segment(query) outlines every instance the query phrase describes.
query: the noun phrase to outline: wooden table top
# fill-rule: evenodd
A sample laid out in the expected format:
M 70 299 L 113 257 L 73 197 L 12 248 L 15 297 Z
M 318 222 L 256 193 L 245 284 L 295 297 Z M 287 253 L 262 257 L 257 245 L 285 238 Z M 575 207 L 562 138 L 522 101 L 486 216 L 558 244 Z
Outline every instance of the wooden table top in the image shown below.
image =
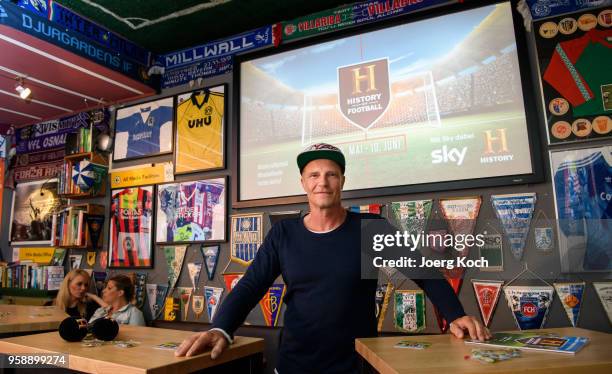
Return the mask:
M 587 337 L 591 340 L 583 349 L 574 355 L 558 353 L 531 351 L 521 351 L 521 357 L 491 364 L 485 364 L 464 357 L 470 355 L 473 348 L 490 349 L 496 348 L 489 346 L 465 344 L 462 339 L 455 338 L 451 334 L 423 336 L 402 336 L 378 338 L 368 338 L 356 339 L 356 350 L 360 355 L 382 374 L 399 373 L 487 373 L 508 373 L 522 371 L 533 373 L 567 373 L 587 369 L 589 374 L 602 373 L 612 373 L 612 335 L 578 328 L 549 328 L 551 329 L 534 330 L 540 333 L 554 333 L 564 336 L 576 336 Z M 428 342 L 432 345 L 424 350 L 402 349 L 392 347 L 402 340 L 408 340 L 418 342 Z
M 0 333 L 32 332 L 57 329 L 62 320 L 68 317 L 67 314 L 59 310 L 54 306 L 37 306 L 15 305 L 0 304 Z
M 128 348 L 122 348 L 113 344 L 107 344 L 95 347 L 84 347 L 81 342 L 66 342 L 55 332 L 9 338 L 0 340 L 0 353 L 68 353 L 69 369 L 92 373 L 184 373 L 207 368 L 264 351 L 264 339 L 247 337 L 235 337 L 234 343 L 219 357 L 213 361 L 210 357 L 210 351 L 191 357 L 175 357 L 173 350 L 164 350 L 152 348 L 156 345 L 169 342 L 180 342 L 194 333 L 190 331 L 186 331 L 127 325 L 120 325 L 120 332 L 115 340 L 132 340 L 140 343 L 134 347 Z

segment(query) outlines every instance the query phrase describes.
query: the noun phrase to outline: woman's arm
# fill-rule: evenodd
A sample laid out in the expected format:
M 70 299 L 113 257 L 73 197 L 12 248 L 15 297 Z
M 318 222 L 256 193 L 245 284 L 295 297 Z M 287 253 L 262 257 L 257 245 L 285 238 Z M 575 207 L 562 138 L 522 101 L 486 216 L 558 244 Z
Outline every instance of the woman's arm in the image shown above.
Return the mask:
M 96 302 L 99 306 L 103 308 L 106 308 L 110 305 L 106 303 L 100 298 L 100 297 L 92 293 L 86 293 L 87 297 L 88 300 L 92 300 Z

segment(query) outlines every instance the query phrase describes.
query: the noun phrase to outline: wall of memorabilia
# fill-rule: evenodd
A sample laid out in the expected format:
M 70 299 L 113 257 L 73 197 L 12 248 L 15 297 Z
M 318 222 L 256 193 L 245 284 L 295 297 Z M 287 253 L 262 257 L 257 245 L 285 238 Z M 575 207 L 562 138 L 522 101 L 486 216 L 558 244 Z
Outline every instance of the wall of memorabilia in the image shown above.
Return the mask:
M 610 9 L 599 9 L 535 21 L 533 28 L 537 58 L 531 68 L 540 73 L 544 118 L 539 119 L 548 137 L 540 140 L 547 171 L 544 183 L 484 188 L 473 188 L 345 200 L 346 209 L 381 213 L 403 230 L 485 235 L 485 246 L 463 253 L 470 258 L 483 256 L 490 260 L 489 268 L 456 269 L 444 272 L 469 314 L 479 316 L 493 330 L 525 328 L 575 326 L 610 332 L 612 323 L 598 296 L 611 290 L 602 279 L 609 276 L 612 264 L 609 258 L 610 228 L 592 217 L 610 215 L 612 149 L 610 109 L 610 63 L 610 47 L 603 51 L 587 42 L 604 43 L 603 37 L 610 38 Z M 148 318 L 172 321 L 209 322 L 220 303 L 249 266 L 271 225 L 279 219 L 298 216 L 308 208 L 303 203 L 232 209 L 232 189 L 239 180 L 230 166 L 238 156 L 232 140 L 238 136 L 238 122 L 233 113 L 235 81 L 230 73 L 164 89 L 160 95 L 114 109 L 109 117 L 114 140 L 106 196 L 91 200 L 104 206 L 106 212 L 94 244 L 87 248 L 61 251 L 66 269 L 77 267 L 91 269 L 98 288 L 109 275 L 118 272 L 133 273 L 137 286 L 136 302 Z M 3 202 L 2 223 L 10 222 L 0 241 L 4 261 L 14 258 L 14 248 L 51 246 L 52 211 L 59 202 L 56 179 L 35 177 L 20 181 L 13 193 L 5 188 Z M 441 332 L 448 328 L 415 284 L 401 274 L 381 272 L 377 300 L 380 332 Z M 249 324 L 261 326 L 282 326 L 284 285 L 280 277 L 246 319 Z M 425 250 L 450 255 L 450 249 L 442 243 Z M 59 149 L 44 149 L 49 168 L 59 165 L 50 153 Z M 538 305 L 535 312 L 524 308 L 534 299 Z M 569 220 L 582 219 L 580 228 Z M 469 224 L 453 226 L 453 219 Z M 602 69 L 585 69 L 594 63 Z M 296 166 L 293 177 L 300 178 Z

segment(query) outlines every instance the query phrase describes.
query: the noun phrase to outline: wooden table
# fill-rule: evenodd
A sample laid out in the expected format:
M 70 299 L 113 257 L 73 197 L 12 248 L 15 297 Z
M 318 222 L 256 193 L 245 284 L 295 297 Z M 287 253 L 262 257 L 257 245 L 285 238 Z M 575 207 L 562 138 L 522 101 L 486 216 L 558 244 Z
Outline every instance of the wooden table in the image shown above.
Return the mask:
M 264 342 L 262 338 L 236 337 L 234 343 L 219 357 L 213 361 L 210 357 L 210 351 L 191 357 L 175 357 L 174 351 L 156 349 L 152 346 L 168 342 L 180 342 L 194 332 L 127 325 L 121 325 L 119 334 L 115 340 L 132 340 L 140 343 L 134 347 L 128 348 L 122 348 L 112 344 L 108 344 L 96 347 L 84 347 L 81 342 L 70 343 L 62 340 L 57 332 L 16 337 L 0 340 L 0 353 L 68 353 L 68 369 L 92 373 L 186 373 L 232 362 L 240 359 L 253 360 L 246 363 L 247 370 L 232 370 L 226 372 L 235 372 L 248 373 L 260 369 Z
M 522 357 L 491 364 L 484 364 L 464 357 L 470 355 L 473 348 L 496 349 L 486 346 L 465 344 L 462 340 L 454 337 L 449 334 L 424 336 L 406 336 L 356 339 L 356 351 L 372 366 L 381 374 L 398 373 L 495 373 L 527 372 L 532 373 L 574 373 L 579 372 L 591 374 L 600 373 L 612 373 L 612 335 L 578 328 L 549 328 L 551 329 L 534 330 L 543 333 L 555 333 L 560 335 L 589 337 L 590 341 L 582 350 L 575 355 L 532 351 L 521 351 Z M 409 340 L 419 342 L 429 342 L 432 346 L 423 350 L 418 350 L 394 348 L 395 344 L 402 340 Z
M 10 305 L 0 305 L 0 334 L 10 334 L 29 333 L 43 331 L 54 330 L 58 329 L 60 322 L 69 315 L 59 310 L 54 306 L 50 306 L 46 307 L 42 306 Z

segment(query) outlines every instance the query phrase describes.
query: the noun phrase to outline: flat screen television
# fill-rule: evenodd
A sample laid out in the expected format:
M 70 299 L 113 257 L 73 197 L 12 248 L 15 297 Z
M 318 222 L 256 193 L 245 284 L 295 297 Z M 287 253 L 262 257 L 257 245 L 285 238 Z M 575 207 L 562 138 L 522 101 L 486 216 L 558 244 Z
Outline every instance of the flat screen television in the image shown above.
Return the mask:
M 304 201 L 296 159 L 297 154 L 311 144 L 322 142 L 335 144 L 347 157 L 345 197 L 353 198 L 534 182 L 542 179 L 537 124 L 524 35 L 521 20 L 509 2 L 490 3 L 476 7 L 460 4 L 415 17 L 402 18 L 290 44 L 280 48 L 239 56 L 235 76 L 240 88 L 235 94 L 238 134 L 236 138 L 238 183 L 234 191 L 234 206 L 268 205 Z

